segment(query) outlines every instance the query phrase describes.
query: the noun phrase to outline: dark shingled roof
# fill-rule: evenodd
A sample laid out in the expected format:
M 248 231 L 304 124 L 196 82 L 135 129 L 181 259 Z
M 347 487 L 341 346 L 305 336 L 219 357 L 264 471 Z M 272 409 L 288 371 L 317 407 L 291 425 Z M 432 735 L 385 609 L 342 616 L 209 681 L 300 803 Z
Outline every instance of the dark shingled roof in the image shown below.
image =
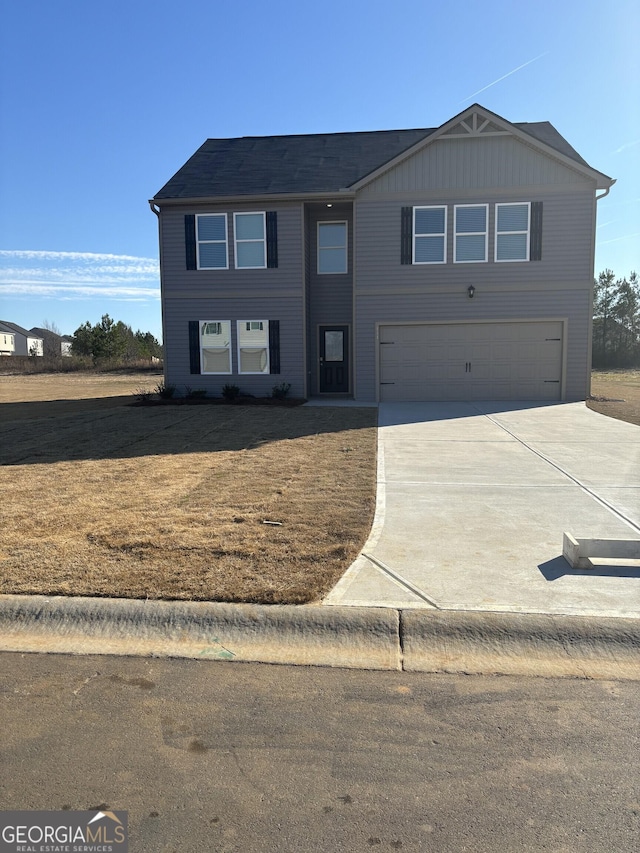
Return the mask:
M 155 200 L 291 193 L 335 193 L 354 184 L 434 132 L 438 128 L 304 135 L 209 139 L 201 147 L 155 196 Z M 549 122 L 534 123 L 515 123 L 514 126 L 584 166 L 589 166 L 555 129 Z

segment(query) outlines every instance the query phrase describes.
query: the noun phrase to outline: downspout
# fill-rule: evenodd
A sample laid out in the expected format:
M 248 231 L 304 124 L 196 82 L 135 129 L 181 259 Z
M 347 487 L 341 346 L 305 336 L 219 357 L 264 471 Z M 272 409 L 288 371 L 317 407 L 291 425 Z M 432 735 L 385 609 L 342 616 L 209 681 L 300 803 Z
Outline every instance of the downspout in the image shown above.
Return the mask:
M 593 332 L 593 317 L 594 295 L 595 259 L 596 226 L 597 214 L 597 202 L 608 195 L 612 186 L 616 183 L 616 179 L 611 179 L 611 182 L 601 195 L 596 195 L 593 216 L 592 260 L 591 265 L 592 273 L 590 279 L 589 302 L 589 309 L 591 321 L 589 327 L 587 375 L 587 399 L 591 394 L 592 356 Z
M 161 315 L 162 335 L 163 357 L 163 373 L 164 383 L 167 384 L 167 358 L 166 337 L 165 322 L 164 301 L 163 268 L 162 258 L 163 252 L 162 225 L 162 220 L 160 216 L 161 210 L 159 206 L 151 198 L 148 203 L 152 212 L 155 214 L 158 219 L 159 247 L 160 283 L 161 289 Z

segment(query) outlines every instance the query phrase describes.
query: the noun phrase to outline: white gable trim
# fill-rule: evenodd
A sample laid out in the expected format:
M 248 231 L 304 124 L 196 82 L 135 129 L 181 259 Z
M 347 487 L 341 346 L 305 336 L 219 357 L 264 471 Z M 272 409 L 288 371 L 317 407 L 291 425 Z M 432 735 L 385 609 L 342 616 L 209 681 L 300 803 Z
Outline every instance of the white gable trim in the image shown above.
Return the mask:
M 609 188 L 615 181 L 602 173 L 563 154 L 552 147 L 516 127 L 505 119 L 491 112 L 478 104 L 474 104 L 442 125 L 416 144 L 363 178 L 351 185 L 348 190 L 358 191 L 398 165 L 418 153 L 437 140 L 441 140 L 491 136 L 512 136 L 524 143 L 590 179 L 595 180 L 597 189 Z M 498 130 L 486 130 L 489 123 Z M 459 125 L 461 132 L 452 133 Z

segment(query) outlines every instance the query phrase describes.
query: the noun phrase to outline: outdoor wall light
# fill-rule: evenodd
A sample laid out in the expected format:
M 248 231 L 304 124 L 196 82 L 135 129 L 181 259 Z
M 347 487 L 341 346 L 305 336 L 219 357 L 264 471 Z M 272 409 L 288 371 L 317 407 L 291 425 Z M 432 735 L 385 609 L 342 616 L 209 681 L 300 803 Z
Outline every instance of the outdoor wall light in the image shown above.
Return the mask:
M 468 295 L 470 299 L 474 297 L 475 292 L 475 288 L 473 285 L 469 285 L 468 290 Z
M 333 204 L 331 203 L 327 203 L 327 208 L 332 208 Z

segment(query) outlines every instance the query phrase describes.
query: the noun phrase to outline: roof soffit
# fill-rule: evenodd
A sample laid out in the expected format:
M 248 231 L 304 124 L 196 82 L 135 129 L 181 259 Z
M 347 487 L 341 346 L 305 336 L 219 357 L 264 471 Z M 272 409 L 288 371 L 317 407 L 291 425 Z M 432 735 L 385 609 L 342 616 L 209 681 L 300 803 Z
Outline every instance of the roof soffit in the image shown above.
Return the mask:
M 476 103 L 446 122 L 418 143 L 350 186 L 350 190 L 357 191 L 406 160 L 414 156 L 428 146 L 439 140 L 478 138 L 483 137 L 512 136 L 532 148 L 560 162 L 565 166 L 589 178 L 596 180 L 598 189 L 611 186 L 615 181 L 602 173 L 565 155 L 496 114 Z

